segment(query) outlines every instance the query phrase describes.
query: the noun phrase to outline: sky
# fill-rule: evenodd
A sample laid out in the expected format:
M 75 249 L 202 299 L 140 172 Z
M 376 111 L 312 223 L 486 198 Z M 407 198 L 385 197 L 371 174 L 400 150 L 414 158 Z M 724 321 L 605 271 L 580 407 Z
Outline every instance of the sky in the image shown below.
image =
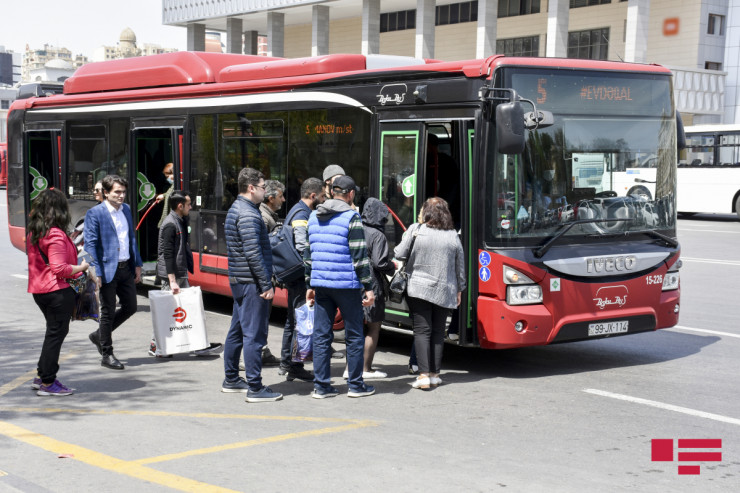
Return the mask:
M 185 50 L 187 43 L 186 28 L 162 25 L 162 0 L 1 0 L 0 5 L 0 46 L 24 54 L 26 43 L 33 49 L 43 48 L 44 44 L 68 48 L 73 55 L 81 54 L 91 58 L 95 49 L 103 45 L 115 46 L 123 30 L 128 27 L 134 31 L 138 45 L 145 43 L 158 44 L 163 47 Z

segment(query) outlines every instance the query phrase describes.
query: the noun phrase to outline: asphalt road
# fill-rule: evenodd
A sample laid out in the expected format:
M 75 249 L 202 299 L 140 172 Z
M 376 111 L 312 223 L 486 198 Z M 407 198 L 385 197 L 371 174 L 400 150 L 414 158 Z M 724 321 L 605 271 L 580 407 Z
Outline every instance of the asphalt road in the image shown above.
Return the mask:
M 603 491 L 737 491 L 740 484 L 740 312 L 737 301 L 740 290 L 740 224 L 735 217 L 698 216 L 679 220 L 679 236 L 683 251 L 681 319 L 679 328 L 604 340 L 496 352 L 446 347 L 442 386 L 428 393 L 412 389 L 406 367 L 411 338 L 383 332 L 375 365 L 391 376 L 376 383 L 378 394 L 367 398 L 310 399 L 311 383 L 285 382 L 272 367 L 263 370 L 263 381 L 286 396 L 278 403 L 246 404 L 243 394 L 221 394 L 222 359 L 185 356 L 159 360 L 146 355 L 152 328 L 148 300 L 140 290 L 139 312 L 115 333 L 116 354 L 127 367 L 122 373 L 101 368 L 97 352 L 87 338 L 95 323 L 74 321 L 63 348 L 59 380 L 78 389 L 72 397 L 38 397 L 30 388 L 43 336 L 43 318 L 26 289 L 26 258 L 8 243 L 5 192 L 0 193 L 0 428 L 0 491 L 36 492 L 283 491 Z M 206 302 L 209 339 L 222 342 L 229 324 L 230 299 L 208 295 Z M 720 439 L 710 451 L 722 453 L 700 460 L 684 456 L 686 443 L 678 439 Z M 269 340 L 273 350 L 279 349 L 284 310 L 273 311 Z M 666 439 L 672 461 L 651 461 L 652 439 Z M 343 362 L 336 359 L 332 369 L 336 386 L 344 395 Z M 679 465 L 699 465 L 699 475 L 678 475 Z

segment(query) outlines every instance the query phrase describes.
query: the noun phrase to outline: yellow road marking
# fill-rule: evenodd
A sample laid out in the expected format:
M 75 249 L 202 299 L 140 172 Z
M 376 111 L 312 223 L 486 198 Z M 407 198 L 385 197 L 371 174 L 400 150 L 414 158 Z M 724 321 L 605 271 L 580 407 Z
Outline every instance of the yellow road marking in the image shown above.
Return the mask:
M 0 397 L 19 387 L 30 380 L 37 376 L 37 370 L 32 370 L 1 386 L 0 387 Z
M 249 415 L 243 414 L 196 413 L 161 411 L 100 410 L 88 409 L 52 408 L 22 407 L 6 407 L 0 406 L 0 412 L 55 413 L 86 414 L 115 415 L 131 415 L 144 416 L 167 417 L 209 418 L 220 419 L 238 419 L 261 420 L 292 421 L 321 422 L 352 423 L 357 423 L 362 421 L 354 419 L 290 416 Z
M 37 370 L 32 370 L 1 386 L 0 387 L 0 397 L 19 387 L 25 383 L 29 380 L 31 380 L 37 376 Z M 76 353 L 70 353 L 63 356 L 59 358 L 59 364 L 67 360 L 76 356 Z
M 109 411 L 85 409 L 44 408 L 26 407 L 0 407 L 0 412 L 37 413 L 63 413 L 76 414 L 203 418 L 220 419 L 243 419 L 339 423 L 337 426 L 267 437 L 245 441 L 130 461 L 126 461 L 72 444 L 56 440 L 30 431 L 0 420 L 0 434 L 58 454 L 72 454 L 74 459 L 92 466 L 185 491 L 195 491 L 207 493 L 227 492 L 234 491 L 150 468 L 144 465 L 195 456 L 277 442 L 298 438 L 335 433 L 379 425 L 376 421 L 335 418 L 326 418 L 291 416 L 276 416 L 156 411 L 141 411 L 119 410 Z M 21 383 L 28 381 L 27 376 Z
M 204 492 L 208 493 L 231 492 L 236 491 L 160 471 L 132 462 L 126 461 L 72 444 L 56 440 L 0 420 L 0 434 L 57 454 L 72 454 L 71 460 L 75 460 L 99 468 L 186 492 Z
M 377 426 L 377 422 L 367 421 L 359 421 L 355 423 L 336 427 L 332 427 L 267 437 L 235 443 L 187 451 L 183 452 L 136 460 L 131 462 L 139 464 L 148 464 L 178 459 L 197 455 L 201 455 L 259 445 L 310 436 L 316 436 L 329 433 L 333 433 L 373 426 Z

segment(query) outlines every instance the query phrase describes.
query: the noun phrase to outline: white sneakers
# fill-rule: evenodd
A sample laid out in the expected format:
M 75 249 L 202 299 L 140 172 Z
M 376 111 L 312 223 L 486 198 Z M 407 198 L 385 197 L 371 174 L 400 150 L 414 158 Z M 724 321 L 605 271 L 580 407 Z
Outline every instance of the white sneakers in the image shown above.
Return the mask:
M 388 375 L 384 372 L 377 370 L 373 370 L 368 372 L 363 372 L 363 380 L 374 379 L 378 379 L 387 378 Z M 343 379 L 347 380 L 349 376 L 346 368 L 343 374 Z

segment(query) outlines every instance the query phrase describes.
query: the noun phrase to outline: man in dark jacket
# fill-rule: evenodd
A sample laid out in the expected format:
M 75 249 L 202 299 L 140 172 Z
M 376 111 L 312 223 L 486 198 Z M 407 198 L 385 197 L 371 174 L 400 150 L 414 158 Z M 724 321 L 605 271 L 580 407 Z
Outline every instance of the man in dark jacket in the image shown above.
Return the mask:
M 314 299 L 317 307 L 315 314 L 313 338 L 314 377 L 314 391 L 311 396 L 318 399 L 339 395 L 337 389 L 331 386 L 330 365 L 330 346 L 333 338 L 332 327 L 335 313 L 338 307 L 345 322 L 345 336 L 347 349 L 349 397 L 363 397 L 375 394 L 375 388 L 364 383 L 362 375 L 363 365 L 363 306 L 371 306 L 374 302 L 370 266 L 361 219 L 358 213 L 351 208 L 356 192 L 355 180 L 348 176 L 339 176 L 332 184 L 333 198 L 320 205 L 310 216 L 308 223 L 308 244 L 304 252 L 307 290 L 306 299 L 310 304 Z
M 269 303 L 275 295 L 271 280 L 272 274 L 272 254 L 266 227 L 259 211 L 259 205 L 264 198 L 265 190 L 264 176 L 260 171 L 250 168 L 243 168 L 238 175 L 238 186 L 239 194 L 227 214 L 224 227 L 228 257 L 228 271 L 230 286 L 234 302 L 231 325 L 227 334 L 224 351 L 225 378 L 222 385 L 222 392 L 247 392 L 246 402 L 279 401 L 283 396 L 262 384 L 261 373 L 261 348 L 267 343 Z M 246 381 L 239 377 L 239 356 L 243 348 Z
M 158 238 L 158 255 L 156 269 L 157 276 L 162 283 L 165 290 L 171 290 L 173 294 L 179 294 L 182 288 L 189 288 L 188 273 L 193 273 L 193 257 L 189 242 L 188 219 L 192 206 L 189 192 L 178 190 L 171 191 L 168 198 L 170 211 L 161 222 Z M 221 347 L 221 343 L 211 343 L 210 347 L 192 352 L 199 356 L 203 356 L 216 353 Z M 153 337 L 148 354 L 152 356 L 158 356 L 156 343 Z
M 302 363 L 292 361 L 292 348 L 295 337 L 295 314 L 294 309 L 298 301 L 305 298 L 306 290 L 305 278 L 302 276 L 294 281 L 286 283 L 288 308 L 286 322 L 284 327 L 279 374 L 286 375 L 286 379 L 290 381 L 297 379 L 307 381 L 312 381 L 314 376 L 311 372 L 307 371 Z M 317 206 L 325 201 L 322 183 L 318 178 L 307 178 L 301 185 L 301 199 L 291 209 L 286 217 L 286 223 L 292 226 L 295 249 L 302 256 L 308 242 L 308 220 L 311 213 Z

